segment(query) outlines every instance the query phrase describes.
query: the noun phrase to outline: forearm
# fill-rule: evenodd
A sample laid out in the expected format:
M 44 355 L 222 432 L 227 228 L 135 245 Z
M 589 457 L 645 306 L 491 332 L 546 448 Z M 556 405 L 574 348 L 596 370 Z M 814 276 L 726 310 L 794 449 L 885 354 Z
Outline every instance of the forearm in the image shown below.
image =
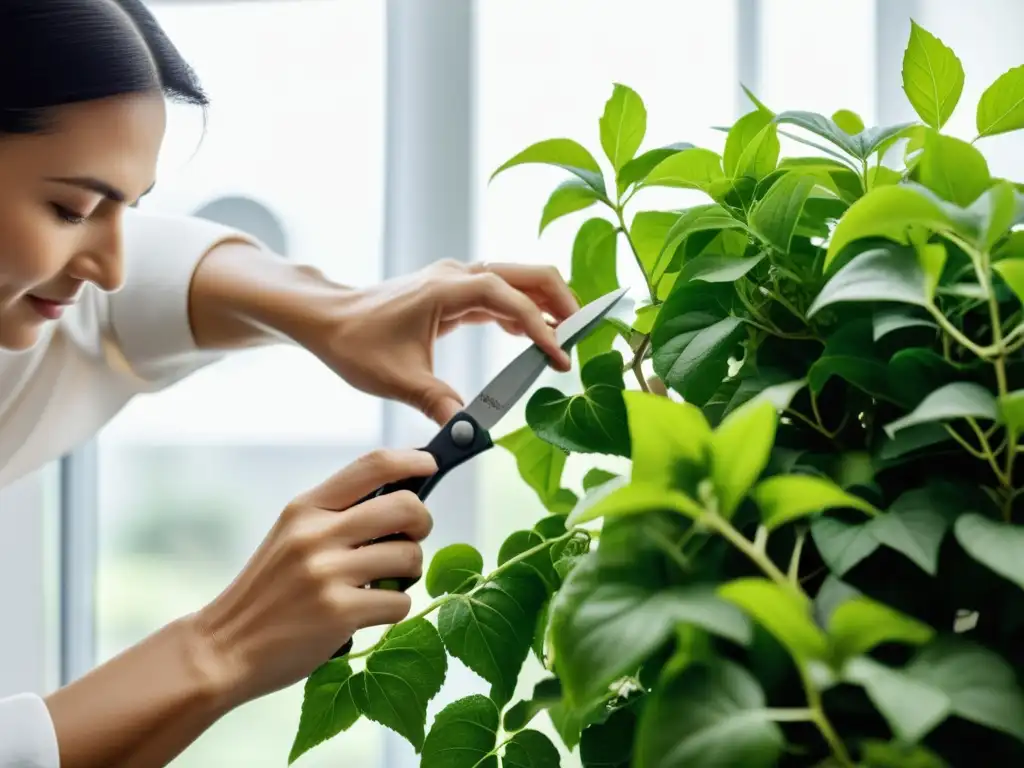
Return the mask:
M 202 349 L 221 350 L 239 349 L 292 341 L 304 326 L 314 322 L 320 307 L 339 300 L 349 289 L 328 279 L 312 267 L 292 263 L 281 257 L 244 243 L 230 242 L 216 247 L 200 261 L 192 281 L 189 298 L 190 321 L 197 345 Z
M 236 704 L 226 672 L 189 618 L 173 622 L 71 684 L 45 698 L 56 732 L 62 768 L 153 768 L 166 765 Z

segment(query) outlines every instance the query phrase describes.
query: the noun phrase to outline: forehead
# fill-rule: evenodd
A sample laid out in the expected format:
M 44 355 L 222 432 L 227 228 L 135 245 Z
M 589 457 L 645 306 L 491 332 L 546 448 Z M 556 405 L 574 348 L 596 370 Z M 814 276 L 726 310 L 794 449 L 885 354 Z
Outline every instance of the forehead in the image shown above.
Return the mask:
M 160 94 L 138 94 L 67 105 L 53 111 L 54 119 L 46 132 L 16 139 L 20 145 L 14 154 L 24 168 L 48 177 L 87 176 L 98 178 L 122 190 L 133 200 L 144 193 L 153 182 L 159 153 L 166 127 L 166 105 Z

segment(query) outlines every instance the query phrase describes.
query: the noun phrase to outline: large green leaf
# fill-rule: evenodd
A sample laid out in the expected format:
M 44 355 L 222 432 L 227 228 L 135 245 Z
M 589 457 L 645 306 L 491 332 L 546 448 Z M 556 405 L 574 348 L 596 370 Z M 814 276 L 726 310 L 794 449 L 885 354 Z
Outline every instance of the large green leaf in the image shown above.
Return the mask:
M 592 724 L 583 731 L 579 741 L 580 751 L 580 758 L 583 768 L 631 768 L 636 737 L 637 719 L 632 707 L 627 706 L 616 709 L 604 722 Z
M 999 276 L 1010 288 L 1021 302 L 1024 303 L 1024 259 L 1012 258 L 1004 259 L 993 264 L 993 269 Z
M 639 483 L 626 484 L 622 478 L 588 494 L 569 516 L 568 523 L 574 527 L 598 518 L 615 518 L 662 510 L 670 510 L 695 519 L 700 518 L 704 512 L 704 508 L 687 494 L 664 486 Z
M 516 564 L 485 585 L 468 594 L 454 596 L 440 608 L 437 621 L 438 630 L 448 652 L 491 684 L 491 698 L 503 706 L 513 695 L 520 670 L 531 648 L 538 614 L 547 598 L 547 588 L 531 569 Z
M 601 146 L 616 172 L 632 159 L 642 143 L 646 130 L 647 112 L 642 100 L 634 90 L 622 84 L 614 84 L 612 96 L 606 101 L 604 112 L 599 122 Z
M 565 450 L 580 453 L 600 453 L 630 457 L 630 444 L 626 413 L 622 395 L 624 385 L 622 373 L 623 361 L 621 353 L 614 350 L 593 358 L 584 364 L 581 374 L 584 391 L 580 394 L 568 396 L 551 387 L 541 388 L 531 397 L 526 408 L 526 418 L 529 425 L 542 439 Z
M 911 663 L 901 670 L 889 668 L 866 658 L 852 660 L 846 667 L 845 678 L 862 685 L 897 737 L 911 743 L 921 740 L 948 716 L 955 716 L 1024 740 L 1024 696 L 1019 687 L 1012 667 L 994 652 L 957 637 L 940 636 L 920 650 Z
M 707 465 L 712 435 L 709 424 L 700 409 L 688 403 L 680 403 L 651 393 L 628 391 L 623 394 L 632 443 L 632 482 L 669 487 L 686 487 L 679 482 L 680 461 L 702 469 Z
M 705 404 L 718 388 L 728 369 L 728 359 L 746 332 L 741 319 L 732 315 L 728 308 L 733 289 L 731 284 L 696 282 L 677 283 L 660 311 L 652 332 L 653 363 L 656 374 L 687 401 L 699 407 Z
M 775 122 L 781 124 L 792 124 L 826 139 L 850 155 L 864 161 L 889 142 L 903 134 L 911 127 L 912 123 L 904 123 L 890 126 L 869 128 L 853 136 L 847 133 L 832 120 L 822 115 L 806 111 L 787 111 L 776 115 Z
M 569 179 L 560 184 L 551 194 L 543 209 L 538 234 L 542 234 L 546 227 L 552 222 L 559 218 L 587 208 L 597 202 L 601 198 L 592 186 L 578 179 Z
M 878 186 L 853 204 L 839 222 L 830 241 L 824 265 L 826 270 L 842 249 L 856 240 L 876 236 L 884 237 L 904 245 L 911 244 L 907 233 L 911 227 L 921 226 L 940 231 L 954 229 L 954 221 L 938 201 L 923 193 L 920 188 L 908 185 Z
M 483 557 L 473 546 L 462 543 L 455 543 L 442 548 L 432 558 L 426 577 L 426 588 L 429 595 L 436 598 L 443 594 L 466 591 L 474 586 L 483 569 Z
M 574 240 L 570 286 L 576 294 L 581 304 L 586 304 L 618 288 L 617 265 L 617 246 L 618 230 L 608 221 L 602 218 L 592 218 L 583 223 Z M 581 340 L 576 348 L 579 365 L 584 366 L 591 359 L 609 351 L 613 344 L 616 334 L 614 327 L 607 325 L 596 330 Z
M 437 715 L 425 740 L 421 762 L 421 768 L 499 768 L 495 750 L 500 714 L 493 701 L 484 696 L 476 694 L 454 701 L 443 708 Z
M 665 159 L 681 151 L 694 148 L 693 144 L 686 142 L 679 142 L 647 151 L 626 163 L 618 172 L 618 189 L 620 196 L 629 185 L 644 181 L 650 172 Z
M 718 502 L 718 513 L 727 518 L 731 516 L 743 498 L 758 479 L 766 466 L 775 440 L 778 418 L 775 406 L 766 399 L 751 401 L 729 413 L 715 431 L 711 440 L 712 476 Z
M 888 368 L 876 352 L 870 323 L 867 318 L 859 318 L 841 326 L 827 338 L 823 353 L 810 367 L 806 381 L 814 395 L 821 395 L 828 381 L 834 376 L 840 377 L 859 389 L 875 397 L 889 399 Z
M 652 276 L 669 232 L 679 218 L 679 213 L 664 211 L 640 211 L 634 215 L 630 228 L 630 239 L 635 249 L 646 274 Z
M 906 328 L 917 327 L 926 327 L 937 331 L 938 327 L 934 322 L 921 316 L 906 308 L 900 307 L 886 307 L 875 312 L 872 319 L 873 327 L 873 341 L 877 342 L 886 335 Z
M 1024 64 L 1007 71 L 994 81 L 983 93 L 977 105 L 976 118 L 976 126 L 980 137 L 991 136 L 1024 128 Z
M 729 178 L 736 177 L 740 159 L 746 149 L 758 136 L 765 127 L 772 122 L 772 113 L 758 109 L 740 117 L 728 132 L 722 160 L 725 173 Z
M 698 280 L 706 282 L 726 282 L 731 283 L 737 281 L 759 264 L 767 257 L 767 252 L 763 251 L 757 255 L 748 257 L 738 257 L 729 255 L 709 254 L 699 256 L 688 262 L 680 272 L 677 281 L 689 281 Z
M 524 730 L 515 734 L 505 745 L 502 760 L 502 768 L 557 768 L 560 764 L 560 756 L 556 748 L 547 736 L 537 730 Z
M 862 118 L 853 111 L 845 109 L 835 111 L 830 119 L 842 130 L 848 134 L 855 135 L 865 130 L 865 125 Z
M 758 182 L 776 170 L 780 151 L 777 127 L 773 121 L 762 127 L 746 146 L 738 158 L 733 177 L 738 178 L 748 177 Z
M 816 182 L 813 177 L 793 171 L 789 171 L 773 185 L 766 195 L 756 204 L 750 214 L 750 226 L 766 242 L 783 253 L 788 253 L 791 241 L 803 214 L 805 205 L 813 190 Z
M 894 741 L 889 743 L 867 739 L 861 743 L 863 761 L 866 768 L 953 768 L 927 747 L 919 745 L 909 745 Z
M 351 687 L 352 697 L 362 714 L 402 735 L 411 743 L 417 752 L 422 748 L 428 703 L 441 690 L 447 669 L 447 656 L 437 630 L 424 618 L 414 618 L 393 627 L 388 631 L 383 643 L 372 652 L 367 660 L 365 670 L 352 678 Z
M 832 508 L 852 508 L 872 516 L 881 514 L 874 506 L 860 498 L 844 491 L 828 479 L 809 475 L 776 475 L 765 480 L 755 487 L 752 496 L 761 510 L 762 524 L 771 530 L 794 520 Z
M 976 384 L 968 382 L 956 382 L 937 389 L 931 393 L 909 414 L 884 425 L 885 432 L 892 438 L 898 430 L 912 426 L 929 422 L 944 421 L 960 418 L 976 418 L 994 421 L 998 419 L 998 408 L 994 396 L 986 389 Z
M 832 662 L 838 666 L 847 660 L 867 653 L 880 643 L 897 642 L 914 645 L 921 645 L 930 641 L 935 635 L 933 628 L 901 613 L 886 605 L 863 596 L 857 596 L 843 602 L 832 612 L 828 624 L 828 634 L 832 649 Z
M 919 181 L 942 198 L 961 207 L 966 207 L 975 201 L 992 183 L 987 162 L 983 154 L 972 145 L 959 139 L 941 134 L 929 129 L 926 133 L 924 151 L 917 166 Z
M 864 559 L 877 550 L 879 543 L 871 534 L 871 522 L 860 524 L 847 523 L 837 519 L 821 516 L 811 521 L 811 533 L 816 547 L 834 576 L 842 576 Z
M 644 187 L 659 186 L 694 189 L 708 192 L 714 182 L 725 178 L 722 168 L 722 159 L 716 152 L 702 148 L 692 148 L 673 154 L 662 161 L 652 169 L 642 183 Z
M 309 676 L 305 684 L 299 725 L 288 759 L 289 765 L 309 750 L 350 728 L 361 716 L 352 695 L 352 670 L 347 660 L 341 658 L 332 660 L 320 666 Z
M 1024 590 L 1024 558 L 1020 557 L 1024 549 L 1024 530 L 1020 526 L 995 521 L 975 513 L 969 513 L 958 518 L 954 525 L 954 532 L 959 543 L 972 558 Z
M 890 248 L 874 248 L 858 254 L 832 276 L 821 290 L 808 310 L 808 317 L 812 316 L 826 306 L 842 302 L 881 301 L 892 301 L 921 306 L 929 306 L 928 278 L 913 250 L 894 246 Z
M 551 604 L 551 636 L 555 652 L 555 666 L 570 706 L 580 706 L 600 695 L 616 678 L 631 672 L 667 639 L 681 623 L 691 624 L 742 644 L 749 642 L 750 626 L 740 612 L 716 596 L 712 587 L 699 586 L 662 589 L 659 585 L 641 583 L 640 579 L 615 581 L 604 578 L 597 552 L 589 555 L 573 570 Z
M 961 62 L 952 50 L 940 40 L 911 19 L 911 31 L 909 41 L 904 53 L 902 73 L 904 91 L 915 110 L 924 122 L 936 129 L 941 129 L 952 114 L 962 93 L 965 76 Z
M 554 569 L 551 552 L 552 546 L 542 547 L 546 540 L 537 530 L 518 530 L 509 535 L 499 549 L 497 564 L 501 566 L 513 559 L 520 556 L 529 551 L 536 550 L 533 554 L 520 561 L 523 566 L 533 571 L 535 575 L 543 581 L 551 591 L 557 588 L 560 580 Z
M 602 171 L 598 163 L 587 149 L 574 140 L 566 138 L 556 138 L 537 142 L 508 160 L 491 174 L 491 180 L 506 169 L 523 164 L 546 164 L 560 167 L 576 175 L 604 198 L 606 193 Z
M 736 663 L 722 659 L 688 665 L 675 676 L 663 682 L 651 695 L 641 717 L 636 741 L 634 765 L 638 768 L 770 768 L 776 765 L 785 744 L 784 736 L 767 709 L 765 696 L 756 679 Z
M 666 235 L 652 272 L 652 277 L 655 281 L 659 280 L 670 267 L 677 248 L 683 240 L 699 233 L 745 229 L 745 225 L 716 202 L 692 207 L 683 211 Z
M 538 437 L 529 426 L 525 426 L 498 439 L 494 442 L 514 455 L 520 476 L 537 494 L 542 503 L 550 511 L 557 514 L 567 514 L 577 502 L 576 494 L 560 485 L 567 454 L 564 450 Z
M 983 250 L 991 250 L 1002 237 L 1006 235 L 1012 226 L 1024 222 L 1024 195 L 1008 182 L 996 180 L 969 208 L 967 213 L 977 221 L 976 241 Z M 996 254 L 996 258 L 1002 258 L 1005 254 Z

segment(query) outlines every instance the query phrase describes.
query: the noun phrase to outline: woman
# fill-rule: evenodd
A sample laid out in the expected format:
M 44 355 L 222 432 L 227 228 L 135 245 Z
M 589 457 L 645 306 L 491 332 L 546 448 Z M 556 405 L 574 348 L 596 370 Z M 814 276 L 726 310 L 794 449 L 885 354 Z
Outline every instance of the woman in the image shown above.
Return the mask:
M 463 323 L 495 321 L 511 333 L 523 333 L 544 347 L 560 370 L 570 367 L 543 313 L 559 321 L 578 307 L 556 271 L 508 265 L 467 267 L 448 261 L 373 288 L 354 289 L 332 283 L 315 270 L 288 264 L 242 233 L 193 218 L 146 215 L 133 207 L 151 187 L 164 131 L 166 97 L 204 107 L 206 99 L 188 67 L 139 0 L 1 0 L 0 5 L 0 487 L 89 440 L 133 396 L 167 387 L 230 350 L 283 340 L 302 345 L 356 388 L 412 405 L 442 424 L 461 406 L 458 394 L 431 374 L 434 338 Z M 146 767 L 165 765 L 229 710 L 303 679 L 360 628 L 401 621 L 410 602 L 404 594 L 360 588 L 376 578 L 421 575 L 421 540 L 430 533 L 431 519 L 419 499 L 400 493 L 359 504 L 357 500 L 382 483 L 433 472 L 433 458 L 417 451 L 384 451 L 364 457 L 290 503 L 238 577 L 211 603 L 173 622 L 83 678 L 43 698 L 28 693 L 0 701 L 0 765 L 39 768 Z M 390 532 L 404 532 L 411 540 L 364 545 Z

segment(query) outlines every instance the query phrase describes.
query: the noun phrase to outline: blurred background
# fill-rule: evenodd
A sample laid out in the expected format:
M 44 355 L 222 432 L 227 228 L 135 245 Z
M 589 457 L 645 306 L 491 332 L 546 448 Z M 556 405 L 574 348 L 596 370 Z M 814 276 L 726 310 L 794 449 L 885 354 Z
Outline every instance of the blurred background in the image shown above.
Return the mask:
M 568 278 L 573 235 L 586 213 L 561 219 L 537 238 L 541 207 L 565 173 L 536 165 L 515 169 L 487 184 L 492 170 L 535 140 L 560 136 L 575 138 L 599 155 L 598 119 L 616 81 L 636 89 L 649 109 L 645 149 L 683 140 L 720 150 L 725 137 L 712 127 L 728 125 L 751 107 L 738 84 L 745 83 L 773 110 L 857 111 L 869 125 L 913 118 L 900 88 L 900 66 L 912 17 L 956 50 L 967 71 L 965 91 L 949 130 L 970 139 L 977 96 L 998 74 L 1024 62 L 1018 31 L 1024 27 L 1024 2 L 1012 0 L 842 0 L 358 0 L 151 0 L 152 10 L 201 77 L 213 100 L 204 134 L 202 114 L 175 106 L 156 191 L 144 204 L 148 209 L 199 215 L 247 230 L 290 258 L 315 265 L 343 284 L 366 285 L 446 257 L 556 264 Z M 125 409 L 93 444 L 0 495 L 0 695 L 30 689 L 45 692 L 84 673 L 174 618 L 212 599 L 235 576 L 288 500 L 376 445 L 422 445 L 432 426 L 403 407 L 383 404 L 348 388 L 307 353 L 285 348 L 242 353 Z M 503 538 L 543 516 L 542 506 L 518 477 L 512 456 L 499 449 L 447 481 L 429 503 L 437 523 L 427 554 L 454 540 L 474 543 L 491 563 Z M 301 684 L 238 710 L 218 723 L 174 764 L 183 768 L 284 767 L 299 718 Z M 366 721 L 297 761 L 300 768 L 346 765 L 402 768 L 419 764 L 407 742 Z M 524 345 L 489 329 L 446 340 L 438 362 L 443 375 L 468 396 Z M 993 174 L 1024 179 L 1024 155 L 1003 137 L 988 140 Z M 455 669 L 431 710 L 486 686 L 465 669 Z M 648 190 L 632 208 L 689 204 L 679 192 Z M 502 434 L 523 424 L 521 409 L 497 430 Z M 533 659 L 521 686 L 527 691 L 540 673 Z M 569 461 L 568 484 L 577 486 L 583 469 Z M 620 280 L 634 280 L 624 259 Z

